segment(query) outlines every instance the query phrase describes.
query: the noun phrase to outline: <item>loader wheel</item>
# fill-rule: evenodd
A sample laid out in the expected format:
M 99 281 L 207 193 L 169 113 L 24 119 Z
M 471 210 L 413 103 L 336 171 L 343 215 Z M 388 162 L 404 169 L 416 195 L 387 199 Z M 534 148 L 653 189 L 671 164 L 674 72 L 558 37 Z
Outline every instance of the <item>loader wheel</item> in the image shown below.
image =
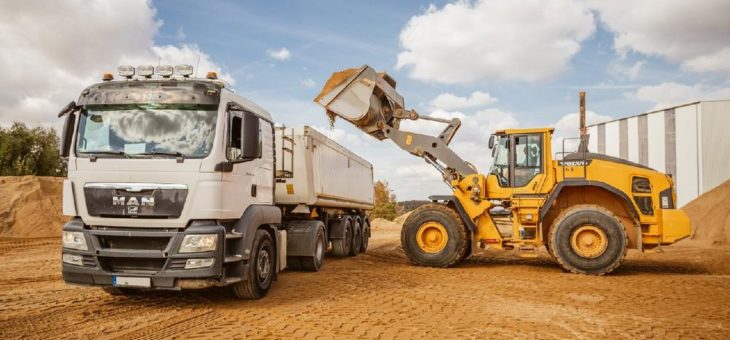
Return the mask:
M 352 223 L 351 218 L 347 217 L 342 219 L 339 223 L 343 224 L 343 239 L 332 239 L 332 250 L 334 255 L 340 257 L 347 256 L 350 252 L 352 244 L 353 232 Z
M 406 255 L 412 263 L 423 266 L 440 267 L 450 267 L 460 262 L 466 256 L 468 241 L 466 227 L 458 214 L 452 209 L 440 204 L 426 204 L 413 211 L 404 223 L 401 234 L 401 243 Z
M 101 287 L 103 291 L 110 295 L 115 296 L 123 296 L 136 295 L 140 293 L 142 291 L 135 289 L 125 288 L 109 286 L 104 286 L 106 287 Z
M 249 267 L 248 280 L 235 283 L 231 287 L 234 293 L 238 298 L 247 299 L 257 299 L 265 296 L 271 284 L 275 271 L 275 251 L 273 242 L 270 234 L 266 230 L 258 229 L 255 234 L 253 251 Z
M 598 275 L 603 275 L 611 272 L 620 265 L 624 258 L 628 248 L 627 235 L 623 226 L 616 216 L 611 211 L 596 205 L 577 205 L 564 211 L 558 216 L 550 229 L 548 240 L 548 246 L 552 254 L 564 270 L 579 274 Z
M 354 223 L 353 231 L 353 235 L 352 242 L 348 256 L 356 256 L 358 253 L 361 246 L 362 238 L 362 233 L 361 224 L 359 219 L 353 219 L 353 225 Z
M 370 232 L 370 226 L 368 221 L 364 219 L 362 225 L 362 240 L 360 244 L 360 247 L 359 252 L 364 254 L 367 250 L 369 244 Z
M 325 237 L 324 228 L 318 228 L 317 232 L 315 250 L 313 256 L 299 258 L 301 265 L 301 269 L 308 271 L 315 272 L 319 271 L 321 269 L 324 258 L 324 254 L 326 250 Z

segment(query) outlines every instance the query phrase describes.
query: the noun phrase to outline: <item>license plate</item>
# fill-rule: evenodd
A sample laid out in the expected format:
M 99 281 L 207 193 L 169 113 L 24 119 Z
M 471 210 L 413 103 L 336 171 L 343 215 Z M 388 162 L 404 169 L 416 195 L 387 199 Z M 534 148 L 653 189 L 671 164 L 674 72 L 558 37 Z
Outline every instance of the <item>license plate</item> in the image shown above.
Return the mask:
M 112 276 L 112 285 L 119 287 L 132 287 L 151 288 L 151 279 L 146 277 L 132 277 Z

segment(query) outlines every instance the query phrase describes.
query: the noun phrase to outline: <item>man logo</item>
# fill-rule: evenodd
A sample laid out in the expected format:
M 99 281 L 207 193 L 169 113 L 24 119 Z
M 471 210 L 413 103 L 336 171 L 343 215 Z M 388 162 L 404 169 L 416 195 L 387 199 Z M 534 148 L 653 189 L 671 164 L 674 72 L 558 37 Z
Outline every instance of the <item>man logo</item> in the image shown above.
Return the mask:
M 138 198 L 133 196 L 128 197 L 122 196 L 112 196 L 112 206 L 127 206 L 127 213 L 132 214 L 138 214 L 140 206 L 145 207 L 154 207 L 155 203 L 155 200 L 153 196 L 143 196 Z

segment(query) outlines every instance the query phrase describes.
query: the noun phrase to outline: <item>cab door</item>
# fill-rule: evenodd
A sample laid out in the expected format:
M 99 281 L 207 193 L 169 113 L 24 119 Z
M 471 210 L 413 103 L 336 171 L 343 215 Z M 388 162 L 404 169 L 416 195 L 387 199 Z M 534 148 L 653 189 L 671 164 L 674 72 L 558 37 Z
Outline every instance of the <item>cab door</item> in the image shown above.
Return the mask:
M 510 136 L 511 142 L 511 146 L 510 155 L 512 156 L 510 162 L 510 185 L 513 189 L 513 195 L 518 194 L 532 194 L 539 193 L 545 177 L 545 162 L 542 133 L 535 133 L 533 134 L 522 134 Z

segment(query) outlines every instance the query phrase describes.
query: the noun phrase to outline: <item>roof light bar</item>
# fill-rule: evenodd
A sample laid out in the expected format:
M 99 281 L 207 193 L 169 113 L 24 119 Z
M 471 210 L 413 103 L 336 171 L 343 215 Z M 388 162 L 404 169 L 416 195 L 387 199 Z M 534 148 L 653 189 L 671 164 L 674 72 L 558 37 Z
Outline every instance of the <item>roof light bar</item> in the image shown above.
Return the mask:
M 186 78 L 193 74 L 193 69 L 192 65 L 182 64 L 179 65 L 176 65 L 174 68 L 175 74 L 182 76 Z
M 122 65 L 118 67 L 118 74 L 123 77 L 127 77 L 125 78 L 130 79 L 134 76 L 135 72 L 135 68 L 133 66 L 129 65 Z
M 170 65 L 160 65 L 156 67 L 155 72 L 157 74 L 163 77 L 164 78 L 170 78 L 173 74 L 173 67 Z
M 147 78 L 151 78 L 154 73 L 154 67 L 150 65 L 141 65 L 136 68 L 136 70 L 138 75 Z

